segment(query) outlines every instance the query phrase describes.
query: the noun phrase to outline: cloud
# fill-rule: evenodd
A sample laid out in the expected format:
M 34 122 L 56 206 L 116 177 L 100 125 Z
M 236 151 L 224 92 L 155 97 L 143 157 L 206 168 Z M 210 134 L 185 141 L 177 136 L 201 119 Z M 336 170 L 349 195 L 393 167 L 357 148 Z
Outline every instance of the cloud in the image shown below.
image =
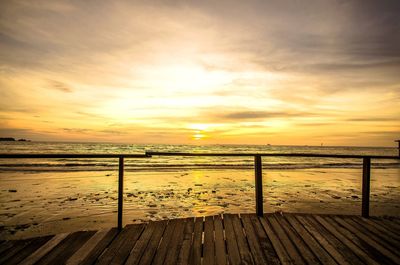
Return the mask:
M 281 111 L 258 111 L 244 110 L 242 111 L 235 111 L 221 114 L 217 114 L 214 116 L 216 119 L 227 120 L 257 120 L 264 119 L 262 120 L 268 119 L 281 118 L 302 117 L 306 117 L 313 116 L 316 114 L 304 112 Z
M 49 85 L 49 88 L 60 91 L 68 93 L 72 93 L 73 91 L 68 85 L 62 82 L 54 80 L 50 80 L 48 81 Z

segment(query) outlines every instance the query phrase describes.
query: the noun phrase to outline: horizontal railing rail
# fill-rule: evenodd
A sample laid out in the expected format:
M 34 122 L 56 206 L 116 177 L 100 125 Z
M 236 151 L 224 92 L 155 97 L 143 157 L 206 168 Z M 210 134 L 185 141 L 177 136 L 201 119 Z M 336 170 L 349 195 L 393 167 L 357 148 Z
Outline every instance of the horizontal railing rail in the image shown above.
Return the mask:
M 60 154 L 32 154 L 16 153 L 0 154 L 0 159 L 29 159 L 58 158 L 119 158 L 118 171 L 118 229 L 122 230 L 123 206 L 123 194 L 124 172 L 124 158 L 149 158 L 153 156 L 217 156 L 254 157 L 255 181 L 256 214 L 259 216 L 263 216 L 263 195 L 262 172 L 262 157 L 313 157 L 332 158 L 355 159 L 362 159 L 362 204 L 361 215 L 364 217 L 369 217 L 370 182 L 371 170 L 371 159 L 389 159 L 400 160 L 400 156 L 365 155 L 320 154 L 306 153 L 200 153 L 178 152 L 160 152 L 148 151 L 143 154 L 72 154 L 68 153 Z
M 245 156 L 249 157 L 250 156 L 255 157 L 253 156 L 270 157 L 314 157 L 337 158 L 353 158 L 357 159 L 358 158 L 363 159 L 361 158 L 382 159 L 393 159 L 397 160 L 400 159 L 400 156 L 393 156 L 371 155 L 348 155 L 336 154 L 338 155 L 330 154 L 325 154 L 303 153 L 196 153 L 174 152 L 158 152 L 148 151 L 144 154 L 151 156 L 211 156 Z
M 147 154 L 74 154 L 70 153 L 58 154 L 60 153 L 54 154 L 49 153 L 47 154 L 32 154 L 17 153 L 13 154 L 0 154 L 0 159 L 6 158 L 22 158 L 20 159 L 27 158 L 117 158 L 121 157 L 128 158 L 147 158 L 151 156 Z

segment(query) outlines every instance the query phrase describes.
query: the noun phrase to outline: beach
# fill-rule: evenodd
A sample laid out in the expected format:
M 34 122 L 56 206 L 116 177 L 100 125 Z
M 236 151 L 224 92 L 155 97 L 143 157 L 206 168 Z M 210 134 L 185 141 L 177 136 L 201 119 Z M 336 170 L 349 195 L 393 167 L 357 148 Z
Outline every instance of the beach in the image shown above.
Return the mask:
M 81 230 L 94 230 L 99 228 L 117 226 L 117 191 L 118 171 L 113 171 L 91 171 L 23 172 L 10 171 L 0 172 L 1 186 L 0 194 L 1 208 L 0 221 L 1 225 L 0 239 L 13 239 Z M 255 213 L 254 169 L 220 169 L 194 169 L 187 170 L 171 169 L 154 171 L 129 171 L 125 173 L 124 186 L 124 224 L 145 222 L 151 220 L 157 220 L 186 217 L 214 215 L 224 213 Z M 264 211 L 268 213 L 278 211 L 300 213 L 338 214 L 360 215 L 361 210 L 361 168 L 311 168 L 307 169 L 263 169 Z M 380 215 L 400 216 L 400 168 L 373 168 L 371 175 L 371 215 Z

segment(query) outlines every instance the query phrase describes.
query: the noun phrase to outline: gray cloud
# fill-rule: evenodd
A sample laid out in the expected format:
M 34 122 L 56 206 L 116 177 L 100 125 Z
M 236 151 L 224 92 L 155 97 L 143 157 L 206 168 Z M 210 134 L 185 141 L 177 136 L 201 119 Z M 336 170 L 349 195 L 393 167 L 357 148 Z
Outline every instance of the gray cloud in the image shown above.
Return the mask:
M 70 93 L 74 91 L 66 84 L 62 82 L 54 80 L 50 80 L 48 81 L 49 85 L 49 88 L 60 91 L 68 93 Z
M 278 118 L 297 117 L 301 117 L 313 115 L 314 114 L 309 113 L 293 112 L 286 112 L 276 111 L 278 112 L 270 111 L 239 111 L 235 112 L 232 112 L 216 116 L 219 117 L 223 119 L 232 120 L 246 120 L 261 119 Z

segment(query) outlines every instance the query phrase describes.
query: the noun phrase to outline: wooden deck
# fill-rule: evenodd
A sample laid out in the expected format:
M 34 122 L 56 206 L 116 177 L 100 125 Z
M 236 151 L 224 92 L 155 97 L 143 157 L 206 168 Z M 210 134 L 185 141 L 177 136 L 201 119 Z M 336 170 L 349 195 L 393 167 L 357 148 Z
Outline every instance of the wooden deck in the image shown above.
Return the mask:
M 191 218 L 152 222 L 147 224 L 127 225 L 119 234 L 116 228 L 97 231 L 85 231 L 14 241 L 1 241 L 0 246 L 0 264 L 171 264 L 336 264 L 400 264 L 400 218 L 371 218 L 367 219 L 357 216 L 345 216 L 285 214 L 268 214 L 261 218 L 251 214 L 212 216 L 201 218 Z

